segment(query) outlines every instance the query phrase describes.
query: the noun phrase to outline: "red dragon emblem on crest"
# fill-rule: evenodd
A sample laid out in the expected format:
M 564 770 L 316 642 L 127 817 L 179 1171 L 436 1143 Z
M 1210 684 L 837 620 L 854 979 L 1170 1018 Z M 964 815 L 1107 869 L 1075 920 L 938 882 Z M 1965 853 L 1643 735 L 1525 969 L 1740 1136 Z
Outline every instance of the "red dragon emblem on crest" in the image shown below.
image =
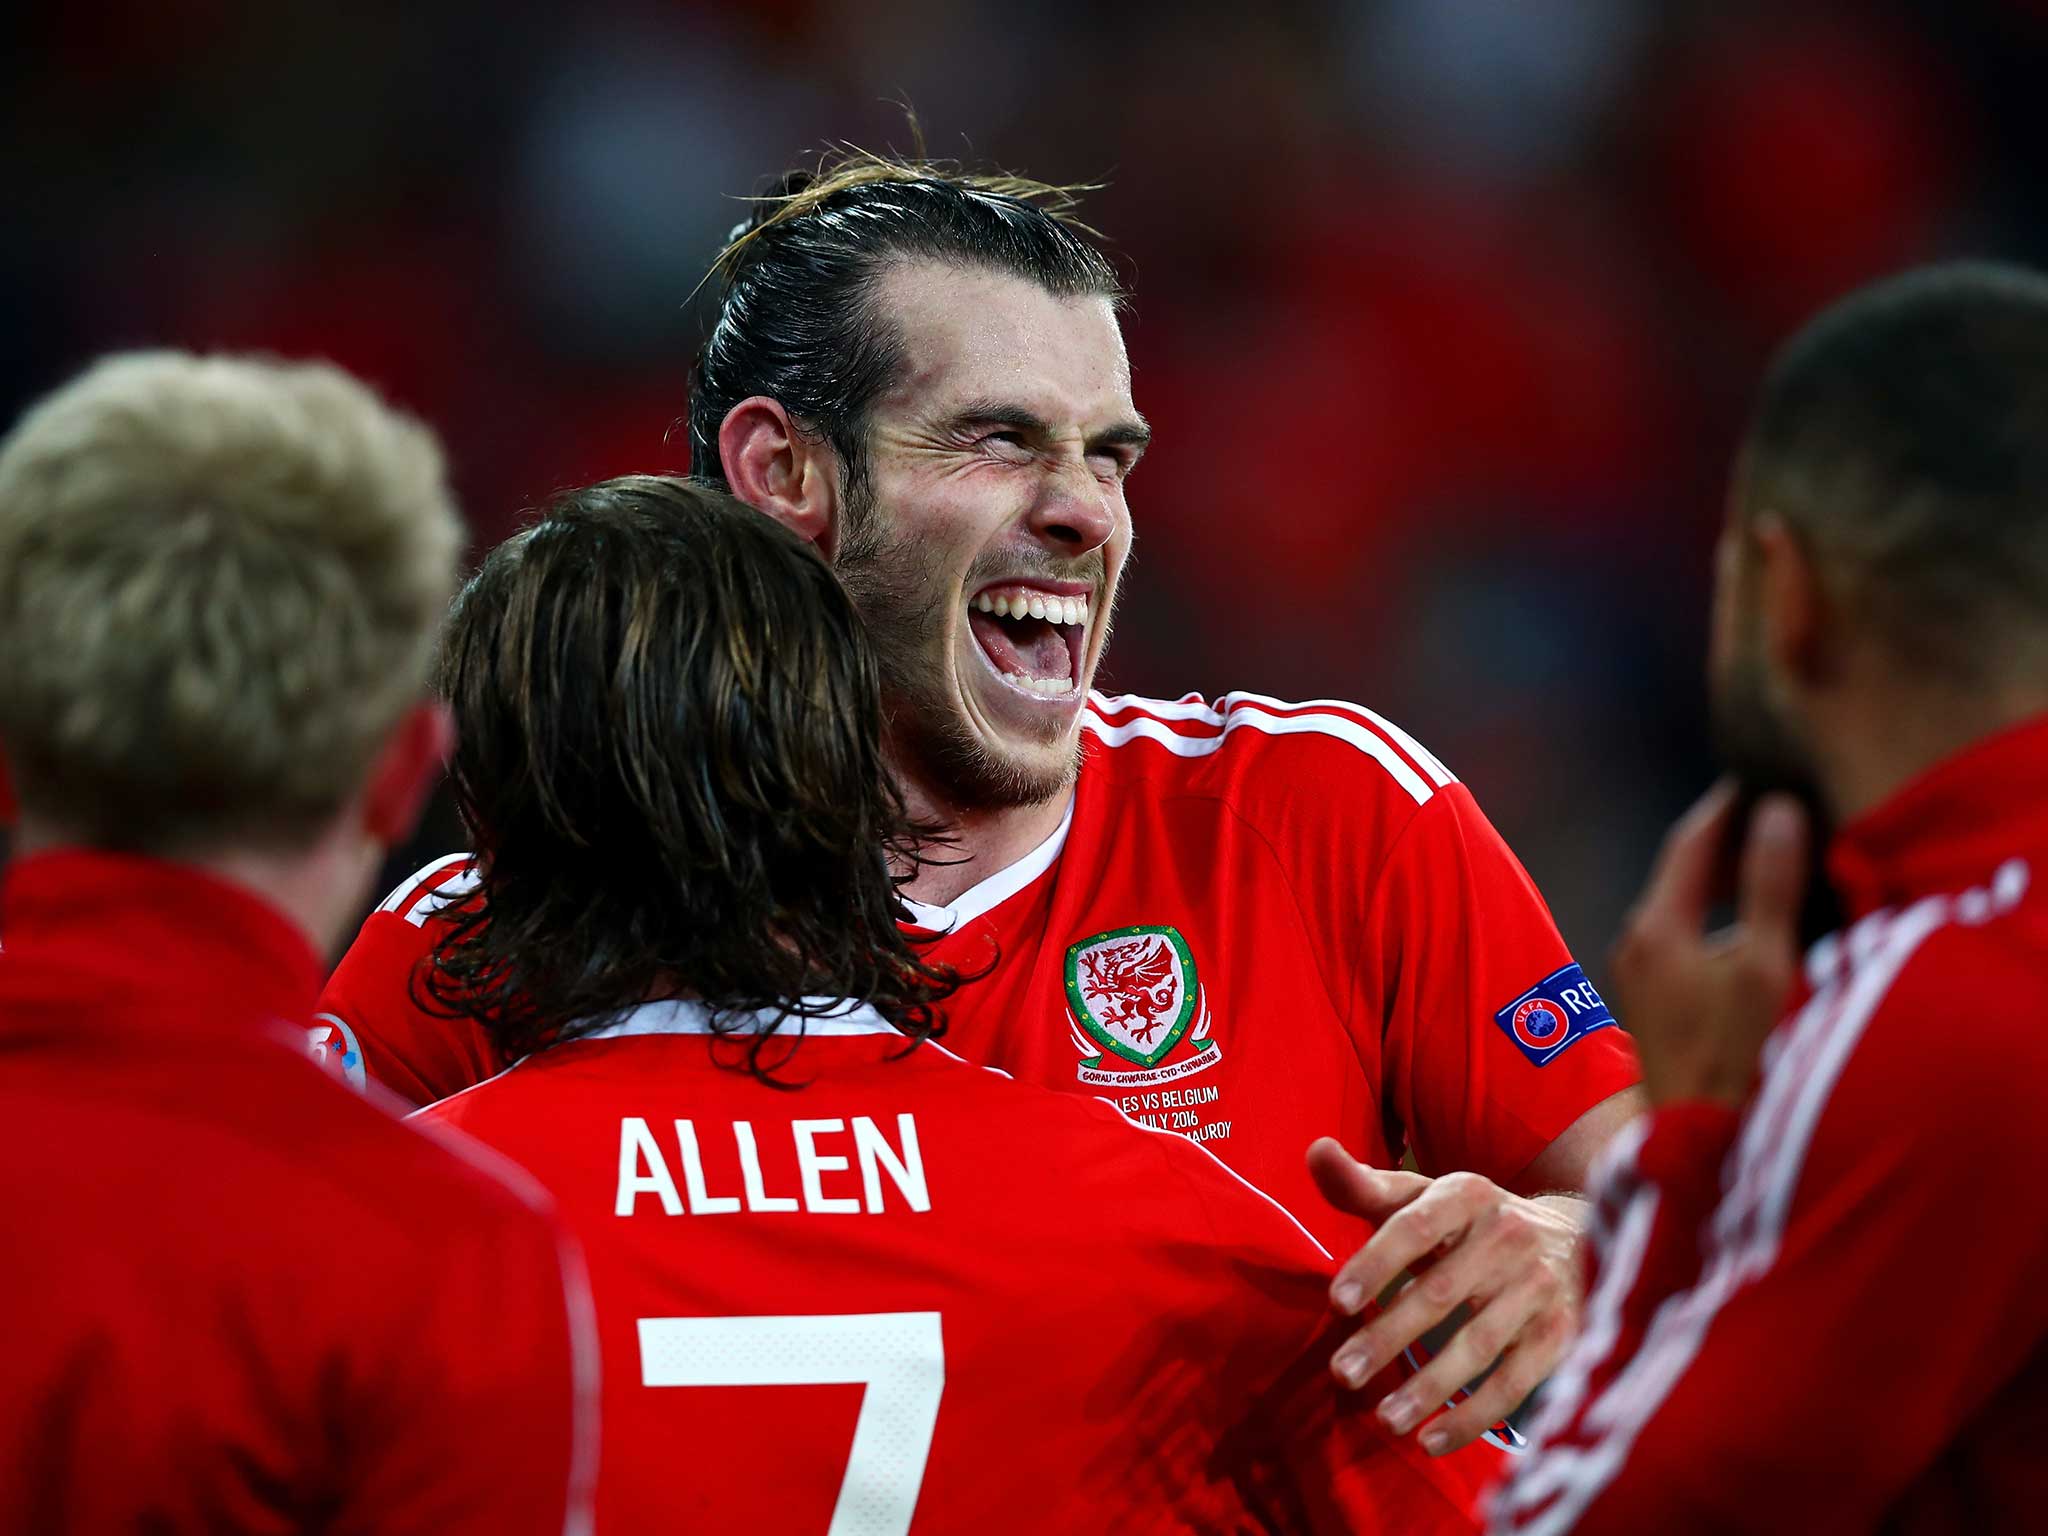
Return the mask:
M 1164 938 L 1150 934 L 1124 943 L 1104 946 L 1082 956 L 1085 984 L 1092 1000 L 1101 999 L 1096 1012 L 1103 1023 L 1121 1026 L 1138 1042 L 1149 1047 L 1161 1028 L 1170 1022 L 1175 1011 L 1176 982 L 1172 950 Z

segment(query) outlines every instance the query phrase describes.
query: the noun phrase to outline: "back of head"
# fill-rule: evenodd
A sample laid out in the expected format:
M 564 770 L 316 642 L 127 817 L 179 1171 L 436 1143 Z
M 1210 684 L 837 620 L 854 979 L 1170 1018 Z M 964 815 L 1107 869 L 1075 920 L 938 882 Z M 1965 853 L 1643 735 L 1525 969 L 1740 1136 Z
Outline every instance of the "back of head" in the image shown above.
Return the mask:
M 428 987 L 442 1004 L 480 1020 L 510 1057 L 577 1035 L 652 997 L 695 996 L 722 1014 L 781 1009 L 813 997 L 869 1002 L 912 1036 L 931 1032 L 945 976 L 925 966 L 897 926 L 898 906 L 883 855 L 912 834 L 882 758 L 877 663 L 846 595 L 809 544 L 724 494 L 684 480 L 636 475 L 565 493 L 487 558 L 454 607 L 437 671 L 459 728 L 453 787 L 479 852 L 481 903 L 449 929 Z M 749 1061 L 766 1069 L 757 1037 Z
M 1775 512 L 1798 532 L 1853 620 L 1902 664 L 1945 686 L 1994 687 L 2023 674 L 2039 676 L 2048 657 L 2048 276 L 2007 265 L 1956 263 L 1924 269 L 1866 288 L 1827 310 L 1786 345 L 1769 373 L 1747 441 L 1741 494 L 1744 513 Z
M 0 446 L 0 738 L 25 816 L 62 841 L 180 857 L 234 848 L 290 850 L 312 841 L 358 788 L 401 713 L 419 697 L 435 630 L 451 591 L 462 534 L 432 434 L 332 366 L 154 351 L 110 357 L 32 408 Z
M 1061 297 L 1122 294 L 1115 272 L 1072 213 L 1078 191 L 1014 176 L 970 174 L 920 157 L 899 160 L 852 150 L 809 170 L 787 173 L 722 252 L 712 274 L 721 284 L 717 317 L 698 360 L 689 416 L 693 473 L 710 484 L 727 484 L 718 444 L 720 424 L 735 404 L 754 395 L 776 399 L 803 428 L 832 443 L 852 484 L 862 480 L 868 408 L 895 380 L 901 361 L 896 335 L 874 299 L 879 278 L 895 264 L 916 261 L 1005 273 L 1030 280 Z

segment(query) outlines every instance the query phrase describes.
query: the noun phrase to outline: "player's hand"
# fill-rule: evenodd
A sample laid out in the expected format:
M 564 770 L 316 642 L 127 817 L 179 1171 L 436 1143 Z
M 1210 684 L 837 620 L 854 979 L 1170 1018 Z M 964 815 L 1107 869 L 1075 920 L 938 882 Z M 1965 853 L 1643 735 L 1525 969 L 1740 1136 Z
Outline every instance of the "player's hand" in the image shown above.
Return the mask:
M 1360 1386 L 1462 1305 L 1472 1313 L 1433 1359 L 1377 1407 L 1390 1431 L 1403 1435 L 1436 1415 L 1458 1390 L 1492 1367 L 1492 1373 L 1466 1400 L 1430 1423 L 1419 1439 L 1425 1450 L 1439 1455 L 1470 1443 L 1514 1409 L 1558 1364 L 1576 1332 L 1582 1296 L 1579 1202 L 1556 1197 L 1521 1198 L 1470 1172 L 1433 1179 L 1413 1172 L 1377 1170 L 1352 1158 L 1336 1141 L 1324 1137 L 1309 1149 L 1310 1168 L 1322 1193 L 1336 1207 L 1374 1221 L 1376 1234 L 1339 1269 L 1330 1289 L 1334 1306 L 1353 1316 L 1406 1270 L 1422 1271 L 1376 1317 L 1335 1351 L 1331 1370 L 1349 1386 Z
M 1728 894 L 1728 867 L 1738 802 L 1734 787 L 1725 781 L 1708 792 L 1669 832 L 1652 875 L 1611 956 L 1610 972 L 1617 1005 L 1640 1054 L 1646 1088 L 1653 1103 L 1708 1100 L 1738 1107 L 1752 1092 L 1762 1045 L 1781 1015 L 1799 968 L 1798 922 L 1807 878 L 1808 824 L 1802 807 L 1783 794 L 1762 798 L 1750 817 L 1733 883 L 1737 916 L 1732 926 L 1712 934 L 1703 931 L 1709 909 Z

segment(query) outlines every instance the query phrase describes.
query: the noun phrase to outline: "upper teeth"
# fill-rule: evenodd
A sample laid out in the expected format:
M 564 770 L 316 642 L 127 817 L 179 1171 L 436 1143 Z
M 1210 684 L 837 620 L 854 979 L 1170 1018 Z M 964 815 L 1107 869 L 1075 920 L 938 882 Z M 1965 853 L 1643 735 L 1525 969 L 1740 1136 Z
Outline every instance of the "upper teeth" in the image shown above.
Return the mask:
M 1088 602 L 1086 597 L 1066 598 L 1034 592 L 1000 595 L 980 594 L 971 604 L 978 611 L 1004 617 L 1043 619 L 1054 624 L 1078 625 L 1086 623 L 1088 618 Z

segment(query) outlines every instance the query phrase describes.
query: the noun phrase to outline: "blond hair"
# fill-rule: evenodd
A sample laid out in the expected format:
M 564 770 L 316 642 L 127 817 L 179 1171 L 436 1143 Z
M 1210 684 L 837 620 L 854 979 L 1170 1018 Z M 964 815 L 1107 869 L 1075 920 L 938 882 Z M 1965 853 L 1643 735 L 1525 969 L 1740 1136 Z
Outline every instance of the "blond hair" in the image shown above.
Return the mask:
M 0 446 L 0 741 L 24 809 L 72 840 L 154 853 L 233 846 L 289 846 L 310 840 L 357 789 L 405 708 L 421 696 L 431 645 L 451 594 L 462 533 L 433 433 L 331 365 L 160 351 L 111 356 L 31 408 Z

